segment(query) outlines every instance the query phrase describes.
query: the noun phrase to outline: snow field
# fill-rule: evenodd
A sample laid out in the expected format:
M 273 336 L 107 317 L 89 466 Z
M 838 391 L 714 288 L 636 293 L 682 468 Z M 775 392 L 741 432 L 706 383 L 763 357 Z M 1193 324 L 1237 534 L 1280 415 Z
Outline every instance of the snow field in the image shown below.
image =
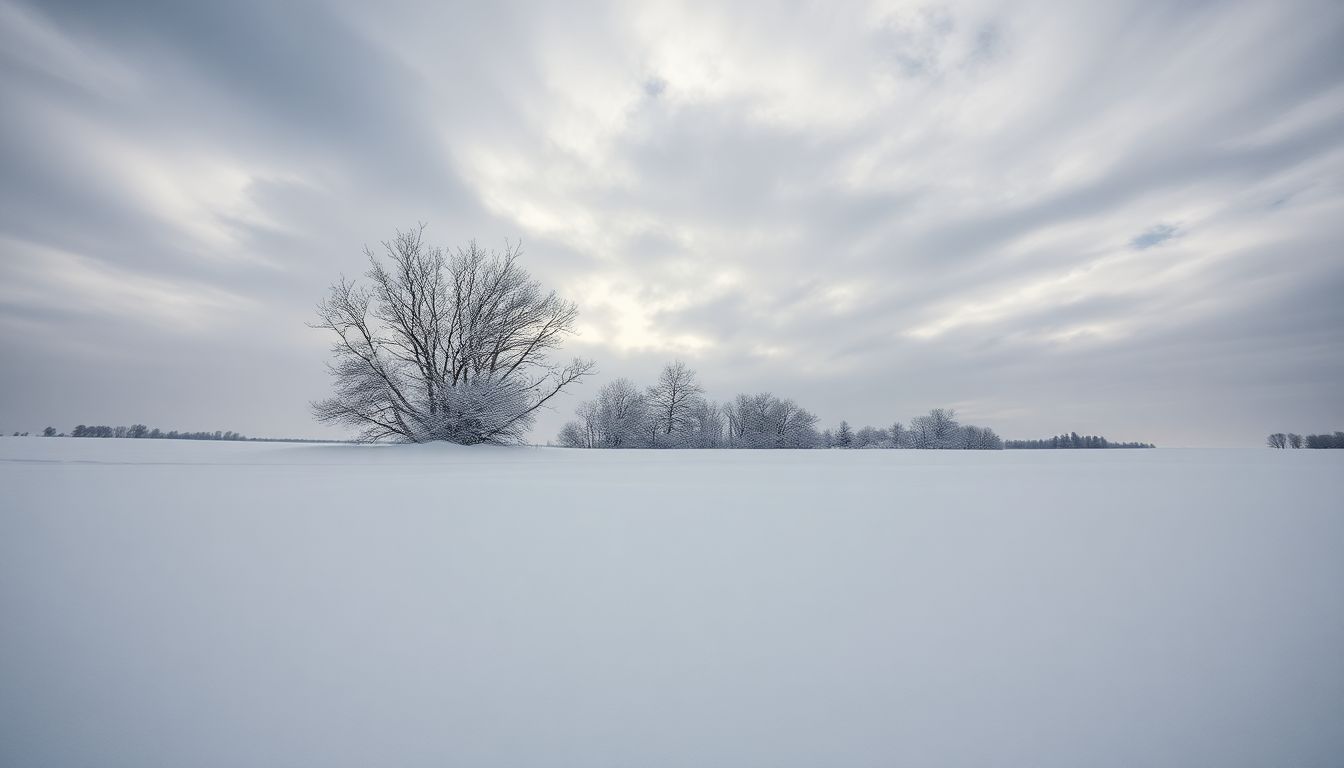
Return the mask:
M 898 451 L 620 451 L 0 438 L 0 765 L 199 766 L 876 766 L 880 765 L 1187 766 L 1339 765 L 1344 749 L 1344 458 L 1336 451 L 1215 450 L 936 452 Z

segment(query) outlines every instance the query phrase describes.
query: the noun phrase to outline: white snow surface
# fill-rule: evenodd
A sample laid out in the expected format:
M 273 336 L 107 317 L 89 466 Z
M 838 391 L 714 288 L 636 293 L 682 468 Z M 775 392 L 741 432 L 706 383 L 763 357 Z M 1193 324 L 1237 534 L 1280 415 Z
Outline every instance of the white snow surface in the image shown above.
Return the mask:
M 493 447 L 300 445 L 23 437 L 0 439 L 0 766 L 25 766 L 1340 766 L 1344 755 L 1344 451 L 1200 450 L 942 452 L 888 451 L 587 451 Z

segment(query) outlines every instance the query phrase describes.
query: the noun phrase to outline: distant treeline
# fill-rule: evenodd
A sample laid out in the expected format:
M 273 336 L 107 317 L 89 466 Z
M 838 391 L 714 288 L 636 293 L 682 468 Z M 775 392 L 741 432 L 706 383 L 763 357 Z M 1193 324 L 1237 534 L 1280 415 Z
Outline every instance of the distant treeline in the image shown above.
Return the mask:
M 1111 441 L 1102 436 L 1086 435 L 1080 436 L 1077 432 L 1072 432 L 1045 439 L 1023 440 L 1007 440 L 1004 444 L 1005 449 L 1107 449 L 1111 448 L 1126 449 L 1137 449 L 1156 448 L 1153 444 L 1141 442 L 1119 442 Z
M 1002 450 L 1005 442 L 991 428 L 959 423 L 953 409 L 934 408 L 927 414 L 910 419 L 908 426 L 896 421 L 889 428 L 866 426 L 854 430 L 843 420 L 835 431 L 825 430 L 818 437 L 817 448 L 889 449 Z
M 55 427 L 48 426 L 40 433 L 45 437 L 119 438 L 201 440 L 300 443 L 346 443 L 352 441 L 333 439 L 291 438 L 268 438 L 248 437 L 234 431 L 199 431 L 193 432 L 172 430 L 166 431 L 141 424 L 128 426 L 86 425 L 81 424 L 75 427 L 70 433 L 58 432 Z M 15 432 L 13 437 L 27 437 L 29 432 Z
M 1344 449 L 1344 432 L 1336 431 L 1332 434 L 1313 434 L 1304 436 L 1296 433 L 1275 433 L 1268 436 L 1266 442 L 1269 447 L 1281 449 L 1285 448 Z
M 883 428 L 865 427 L 855 430 L 843 420 L 836 430 L 817 430 L 818 417 L 795 402 L 769 392 L 743 393 L 722 404 L 707 400 L 694 371 L 678 360 L 664 367 L 655 385 L 644 388 L 625 378 L 614 379 L 596 393 L 595 399 L 578 404 L 576 419 L 563 426 L 557 441 L 562 447 L 599 449 L 644 448 L 739 448 L 743 449 L 804 448 L 884 448 L 997 450 L 1003 447 L 1002 440 L 989 428 L 961 424 L 951 409 L 936 409 L 910 420 L 908 427 L 899 422 Z
M 158 428 L 150 428 L 143 424 L 136 424 L 129 426 L 108 426 L 104 425 L 88 426 L 80 424 L 73 429 L 69 436 L 74 437 L 107 438 L 179 439 L 196 440 L 221 440 L 238 441 L 249 440 L 245 435 L 232 431 L 207 431 L 187 432 L 174 430 L 164 431 Z M 56 436 L 56 429 L 48 426 L 44 431 L 44 436 Z

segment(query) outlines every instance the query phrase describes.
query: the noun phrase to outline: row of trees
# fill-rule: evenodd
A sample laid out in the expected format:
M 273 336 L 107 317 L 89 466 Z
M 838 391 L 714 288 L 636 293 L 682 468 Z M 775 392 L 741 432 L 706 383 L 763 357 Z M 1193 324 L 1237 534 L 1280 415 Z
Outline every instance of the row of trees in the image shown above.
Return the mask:
M 642 389 L 627 378 L 616 379 L 603 387 L 594 399 L 581 403 L 576 410 L 576 419 L 564 425 L 557 439 L 561 446 L 579 448 L 811 448 L 817 443 L 816 416 L 791 401 L 768 393 L 742 394 L 724 405 L 706 399 L 694 372 L 679 360 L 665 366 L 654 385 Z
M 934 408 L 927 414 L 911 419 L 908 426 L 897 421 L 888 428 L 863 427 L 854 431 L 844 420 L 835 431 L 825 430 L 820 434 L 819 447 L 833 448 L 884 449 L 933 449 L 1000 450 L 1005 446 L 1003 441 L 991 428 L 960 424 L 957 420 L 953 409 Z
M 575 419 L 563 427 L 556 441 L 562 446 L 577 448 L 912 448 L 935 449 L 1003 449 L 1003 441 L 991 429 L 959 424 L 953 410 L 939 409 L 911 420 L 908 428 L 898 421 L 889 428 L 864 427 L 855 432 L 845 421 L 835 430 L 817 431 L 818 417 L 792 400 L 768 392 L 740 394 L 722 405 L 707 399 L 694 371 L 678 360 L 665 366 L 655 384 L 644 389 L 624 377 L 606 384 L 593 399 L 579 404 Z
M 1313 434 L 1304 436 L 1296 433 L 1275 433 L 1268 436 L 1266 442 L 1269 447 L 1280 449 L 1288 448 L 1337 449 L 1344 449 L 1344 432 L 1337 431 L 1332 434 Z
M 1009 449 L 1105 449 L 1114 448 L 1131 449 L 1154 448 L 1153 444 L 1141 442 L 1121 442 L 1111 441 L 1101 436 L 1088 435 L 1080 436 L 1076 431 L 1040 440 L 1009 440 L 1005 442 L 1005 447 Z
M 164 431 L 158 428 L 150 428 L 143 424 L 136 424 L 129 426 L 88 426 L 81 424 L 75 427 L 69 435 L 72 437 L 108 438 L 167 439 L 211 440 L 225 440 L 234 441 L 249 440 L 246 436 L 233 431 L 217 431 L 181 432 L 176 430 Z M 55 427 L 47 427 L 44 431 L 44 436 L 56 436 Z

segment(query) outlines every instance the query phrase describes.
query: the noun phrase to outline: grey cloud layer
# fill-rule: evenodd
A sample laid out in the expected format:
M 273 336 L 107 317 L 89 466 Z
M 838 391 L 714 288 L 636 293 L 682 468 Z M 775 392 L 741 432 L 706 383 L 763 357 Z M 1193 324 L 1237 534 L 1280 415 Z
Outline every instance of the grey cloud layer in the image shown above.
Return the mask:
M 677 4 L 348 4 L 0 3 L 0 355 L 0 429 L 141 420 L 182 428 L 226 427 L 257 434 L 315 434 L 305 402 L 324 394 L 323 339 L 301 325 L 329 280 L 361 271 L 359 248 L 422 220 L 441 243 L 523 241 L 534 273 L 581 303 L 584 331 L 574 350 L 597 357 L 605 376 L 652 377 L 658 362 L 678 355 L 698 368 L 714 396 L 767 387 L 798 398 L 832 421 L 883 423 L 948 403 L 1014 437 L 1074 429 L 1168 444 L 1247 444 L 1269 429 L 1339 429 L 1344 413 L 1336 384 L 1344 373 L 1344 259 L 1340 255 L 1344 165 L 1344 15 L 1337 3 L 910 3 L 681 5 Z M 565 415 L 557 412 L 536 434 L 545 440 Z

